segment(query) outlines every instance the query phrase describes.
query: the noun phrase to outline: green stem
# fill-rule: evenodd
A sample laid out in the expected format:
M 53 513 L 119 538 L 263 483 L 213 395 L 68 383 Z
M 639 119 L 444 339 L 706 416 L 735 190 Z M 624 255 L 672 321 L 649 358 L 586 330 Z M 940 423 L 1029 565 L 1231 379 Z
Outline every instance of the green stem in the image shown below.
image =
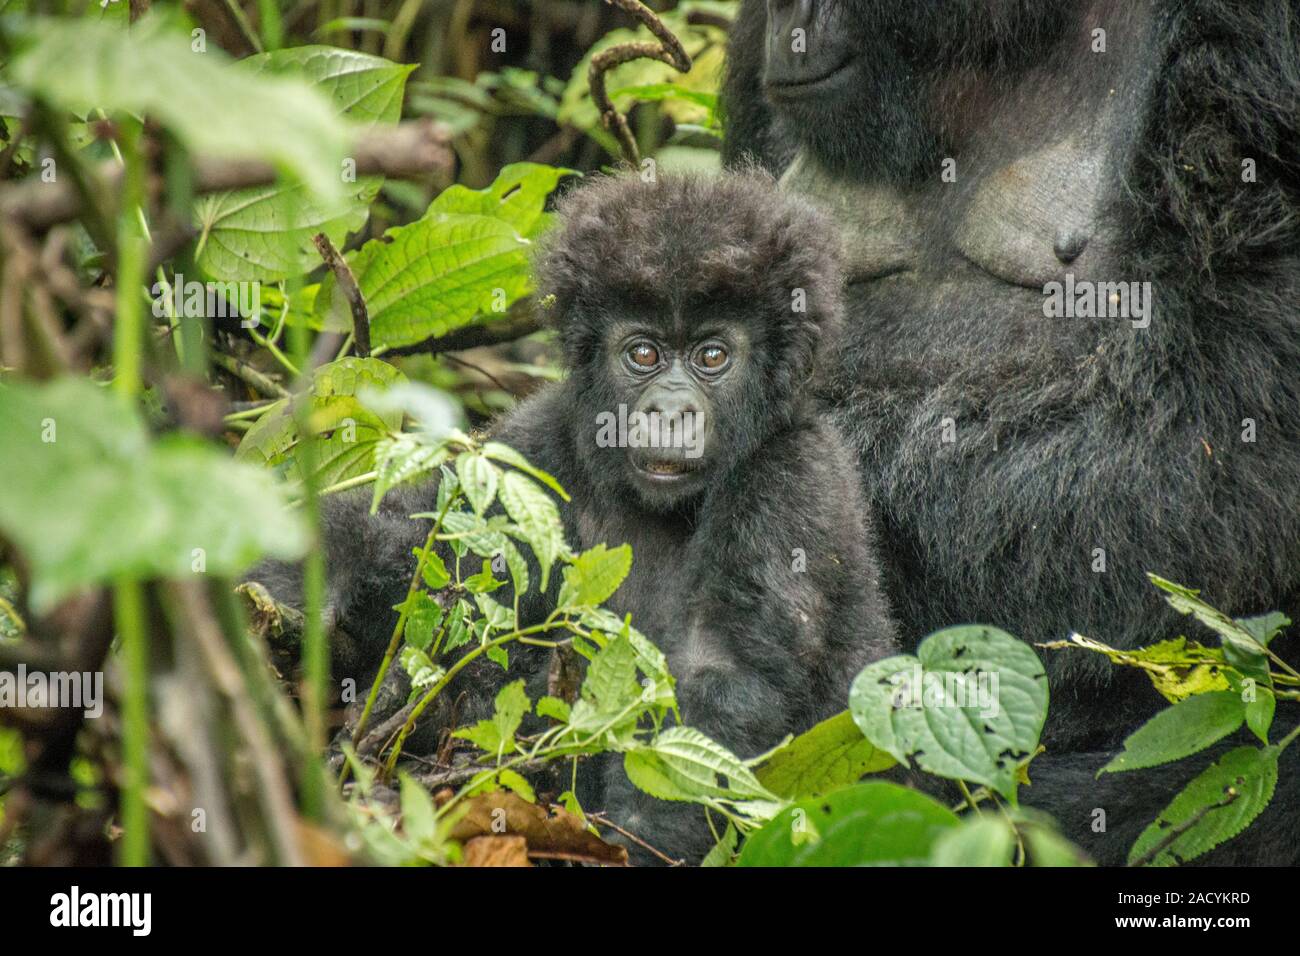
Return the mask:
M 438 532 L 452 503 L 457 500 L 458 495 L 452 495 L 441 509 L 427 536 L 421 551 L 404 600 L 384 655 L 371 687 L 361 716 L 353 733 L 353 745 L 357 746 L 366 727 L 383 681 L 392 663 L 402 639 L 411 601 L 423 578 L 423 572 L 430 550 L 433 546 Z M 349 766 L 345 763 L 341 773 L 340 785 L 347 781 Z
M 119 847 L 119 863 L 124 866 L 148 866 L 150 858 L 150 834 L 145 792 L 148 784 L 149 720 L 149 671 L 143 588 L 140 582 L 123 577 L 116 581 L 114 587 L 114 614 L 116 629 L 121 641 L 124 689 L 122 715 L 123 784 L 121 794 L 120 816 L 123 834 Z

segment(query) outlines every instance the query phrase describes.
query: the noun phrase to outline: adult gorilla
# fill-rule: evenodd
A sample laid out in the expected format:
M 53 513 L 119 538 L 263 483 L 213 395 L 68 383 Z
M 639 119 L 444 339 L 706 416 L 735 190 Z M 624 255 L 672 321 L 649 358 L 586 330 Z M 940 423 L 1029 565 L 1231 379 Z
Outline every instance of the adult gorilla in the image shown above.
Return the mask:
M 729 162 L 751 157 L 783 174 L 789 187 L 821 198 L 848 229 L 851 254 L 847 343 L 825 389 L 840 425 L 855 446 L 885 534 L 887 584 L 908 639 L 969 619 L 996 623 L 1035 643 L 1081 633 L 1128 648 L 1187 632 L 1190 622 L 1172 614 L 1143 576 L 1147 570 L 1205 590 L 1208 598 L 1238 615 L 1300 607 L 1300 1 L 1280 0 L 745 0 L 733 35 L 727 88 Z M 1104 862 L 1121 862 L 1137 834 L 1212 754 L 1164 770 L 1093 778 L 1107 753 L 1161 704 L 1144 678 L 1084 652 L 1044 651 L 1053 690 L 1045 756 L 1036 763 L 1026 801 L 1052 810 L 1068 833 Z M 1292 747 L 1273 806 L 1248 833 L 1205 859 L 1223 863 L 1295 863 L 1300 845 L 1300 760 Z M 1126 318 L 1057 317 L 1045 289 L 1054 283 L 1101 295 L 1100 309 Z M 1094 807 L 1107 811 L 1106 833 L 1093 833 Z

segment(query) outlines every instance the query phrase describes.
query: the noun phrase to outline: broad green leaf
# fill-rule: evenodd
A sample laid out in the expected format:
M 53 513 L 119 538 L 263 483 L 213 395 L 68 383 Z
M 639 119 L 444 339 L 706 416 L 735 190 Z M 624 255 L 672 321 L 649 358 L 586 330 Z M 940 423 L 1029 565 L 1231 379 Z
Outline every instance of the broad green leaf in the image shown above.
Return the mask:
M 435 591 L 445 588 L 450 582 L 451 574 L 440 554 L 434 549 L 430 549 L 426 555 L 424 562 L 421 566 L 421 577 L 426 586 Z M 416 549 L 415 554 L 417 561 L 422 553 L 421 549 Z
M 301 189 L 288 183 L 211 195 L 199 201 L 197 214 L 200 230 L 197 262 L 211 278 L 277 280 L 303 274 L 321 263 L 311 237 L 323 231 L 337 247 L 366 222 L 368 207 L 383 183 L 382 177 L 357 177 L 341 165 L 333 173 L 344 189 L 345 202 L 318 202 Z M 415 66 L 400 65 L 371 55 L 325 46 L 307 46 L 274 51 L 240 61 L 240 68 L 264 79 L 286 74 L 302 77 L 330 100 L 336 110 L 359 128 L 396 122 L 400 117 L 405 81 Z M 346 323 L 332 322 L 331 328 L 351 329 L 350 318 Z
M 903 655 L 870 664 L 855 680 L 850 691 L 850 712 L 867 738 L 905 764 L 911 756 L 922 769 L 942 777 L 976 782 L 991 787 L 1015 803 L 1019 766 L 1034 753 L 1047 712 L 1048 690 L 1044 668 L 1032 649 L 1006 632 L 986 626 L 973 625 L 946 629 L 924 639 L 914 657 Z
M 782 797 L 796 799 L 822 795 L 857 783 L 864 775 L 887 769 L 895 765 L 895 759 L 886 752 L 875 747 L 863 734 L 847 710 L 818 724 L 772 754 L 756 771 L 757 778 L 772 792 Z
M 498 772 L 497 777 L 502 786 L 512 791 L 528 802 L 536 803 L 536 795 L 533 787 L 520 773 L 508 768 L 503 768 Z
M 480 314 L 504 313 L 508 306 L 530 291 L 528 240 L 519 236 L 512 226 L 496 217 L 458 214 L 434 216 L 388 230 L 382 239 L 372 240 L 347 258 L 368 307 L 372 346 L 397 347 L 411 345 L 473 323 Z M 339 322 L 329 317 L 332 311 L 342 316 L 347 308 L 331 274 L 325 277 L 315 301 L 316 316 L 324 325 Z
M 1241 832 L 1263 811 L 1272 798 L 1278 775 L 1279 748 L 1239 747 L 1228 752 L 1191 782 L 1142 833 L 1129 853 L 1129 863 L 1134 864 L 1162 842 L 1174 828 L 1191 825 L 1156 854 L 1149 865 L 1175 865 L 1195 859 Z
M 1123 750 L 1101 769 L 1100 773 L 1141 769 L 1175 761 L 1203 750 L 1237 730 L 1245 720 L 1245 706 L 1237 692 L 1223 691 L 1190 697 L 1160 712 L 1125 740 Z
M 653 695 L 647 702 L 670 710 L 676 708 L 675 681 L 669 670 L 666 657 L 652 642 L 626 621 L 604 608 L 598 607 L 583 608 L 580 618 L 581 623 L 594 630 L 610 634 L 624 635 L 634 650 L 638 669 L 652 685 Z
M 538 716 L 551 718 L 563 722 L 568 722 L 570 715 L 570 705 L 565 701 L 559 698 L 547 695 L 540 698 L 537 703 L 536 710 Z
M 518 535 L 531 546 L 540 568 L 541 579 L 539 587 L 544 593 L 547 589 L 550 571 L 555 561 L 568 552 L 563 527 L 556 504 L 540 486 L 520 471 L 508 471 L 503 474 L 498 495 L 503 506 L 517 527 Z
M 135 407 L 86 379 L 67 378 L 40 385 L 11 380 L 0 386 L 0 435 L 4 435 L 0 466 L 0 533 L 21 551 L 33 574 L 30 602 L 38 614 L 49 610 L 62 598 L 81 587 L 108 582 L 118 575 L 191 579 L 196 574 L 236 577 L 263 556 L 289 560 L 302 555 L 309 539 L 300 515 L 288 509 L 283 490 L 263 471 L 232 461 L 226 453 L 197 439 L 176 435 L 152 443 Z
M 457 511 L 449 511 L 444 518 L 443 527 L 446 533 L 460 536 L 460 540 L 467 548 L 478 556 L 490 558 L 502 550 L 507 541 L 500 522 L 496 518 L 486 519 L 471 512 Z M 414 517 L 437 517 L 431 513 L 420 513 Z
M 527 239 L 535 238 L 545 226 L 544 207 L 547 198 L 563 177 L 579 175 L 578 171 L 532 163 L 515 163 L 504 167 L 490 186 L 480 190 L 473 190 L 458 184 L 450 186 L 434 199 L 426 215 L 452 214 L 490 216 L 500 219 L 512 226 L 519 235 Z
M 461 487 L 475 512 L 482 515 L 495 499 L 501 471 L 482 454 L 467 451 L 456 458 L 456 468 Z
M 597 606 L 603 603 L 613 595 L 626 577 L 631 568 L 632 554 L 630 546 L 625 544 L 611 550 L 602 543 L 577 556 L 571 565 L 564 567 L 564 580 L 558 601 L 561 607 Z
M 949 829 L 936 839 L 929 864 L 940 867 L 1007 867 L 1012 865 L 1016 844 L 1015 831 L 1006 820 L 998 816 L 983 815 L 964 821 L 961 826 Z
M 426 591 L 417 590 L 412 594 L 407 611 L 407 617 L 404 630 L 404 639 L 407 644 L 426 652 L 431 644 L 434 633 L 441 622 L 444 615 L 443 610 Z
M 871 780 L 818 798 L 800 801 L 778 814 L 774 820 L 748 838 L 737 862 L 739 866 L 880 866 L 925 865 L 930 859 L 936 839 L 960 824 L 956 815 L 928 796 L 895 784 Z
M 309 424 L 317 439 L 315 451 L 317 481 L 323 486 L 372 471 L 377 443 L 401 427 L 401 412 L 377 413 L 360 401 L 357 394 L 362 390 L 377 390 L 404 381 L 404 375 L 394 367 L 377 359 L 349 357 L 320 366 L 313 374 L 308 394 L 310 398 Z M 295 411 L 287 399 L 269 407 L 244 436 L 236 453 L 236 458 L 278 468 L 294 478 L 303 478 L 296 452 L 300 436 Z
M 145 17 L 128 30 L 93 19 L 35 19 L 30 21 L 7 72 L 9 80 L 21 89 L 32 92 L 57 109 L 81 115 L 98 106 L 110 114 L 122 112 L 153 117 L 175 135 L 193 154 L 214 158 L 269 160 L 292 173 L 323 200 L 341 195 L 341 163 L 349 142 L 349 128 L 324 96 L 301 79 L 256 74 L 237 65 L 213 42 L 196 52 L 190 36 L 159 15 Z

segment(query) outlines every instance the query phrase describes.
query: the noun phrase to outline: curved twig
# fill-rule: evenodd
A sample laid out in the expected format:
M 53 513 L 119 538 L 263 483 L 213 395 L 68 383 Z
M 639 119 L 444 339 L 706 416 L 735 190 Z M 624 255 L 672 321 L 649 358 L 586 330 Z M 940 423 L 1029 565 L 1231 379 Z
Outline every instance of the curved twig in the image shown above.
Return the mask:
M 602 124 L 614 134 L 626 160 L 634 166 L 640 164 L 640 153 L 626 118 L 615 107 L 608 95 L 605 84 L 605 73 L 621 64 L 642 58 L 650 58 L 668 64 L 684 74 L 691 69 L 691 59 L 680 41 L 651 10 L 638 0 L 605 0 L 632 15 L 647 27 L 660 42 L 631 42 L 616 45 L 593 56 L 589 70 L 589 85 L 592 98 L 600 114 Z

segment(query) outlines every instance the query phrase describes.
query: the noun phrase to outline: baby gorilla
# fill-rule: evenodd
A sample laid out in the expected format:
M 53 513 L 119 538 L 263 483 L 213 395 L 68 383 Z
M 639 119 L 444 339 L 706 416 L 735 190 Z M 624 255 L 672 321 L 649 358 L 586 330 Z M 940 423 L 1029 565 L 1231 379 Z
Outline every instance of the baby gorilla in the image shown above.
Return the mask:
M 811 387 L 820 351 L 834 345 L 842 307 L 833 226 L 760 173 L 715 178 L 663 176 L 654 184 L 632 177 L 604 178 L 568 194 L 537 262 L 540 302 L 562 343 L 567 379 L 534 395 L 498 422 L 493 435 L 557 478 L 573 499 L 561 508 L 569 542 L 577 549 L 628 542 L 634 551 L 631 573 L 608 604 L 661 647 L 675 676 L 682 719 L 747 759 L 846 707 L 849 684 L 863 665 L 895 651 L 895 630 L 880 592 L 874 542 L 855 463 L 840 435 L 814 404 Z M 391 494 L 380 517 L 365 517 L 363 500 L 330 503 L 326 539 L 332 613 L 373 667 L 392 627 L 391 612 L 410 577 L 410 552 L 426 531 L 403 516 L 432 509 L 428 485 Z M 620 825 L 671 856 L 697 862 L 713 843 L 702 808 L 654 800 L 631 787 L 617 759 L 596 770 L 605 785 L 583 795 Z M 474 669 L 470 697 L 486 701 L 503 679 L 529 678 L 532 695 L 544 692 L 545 651 L 517 648 L 507 676 L 494 666 Z M 520 608 L 524 626 L 548 612 L 548 600 L 535 596 Z

